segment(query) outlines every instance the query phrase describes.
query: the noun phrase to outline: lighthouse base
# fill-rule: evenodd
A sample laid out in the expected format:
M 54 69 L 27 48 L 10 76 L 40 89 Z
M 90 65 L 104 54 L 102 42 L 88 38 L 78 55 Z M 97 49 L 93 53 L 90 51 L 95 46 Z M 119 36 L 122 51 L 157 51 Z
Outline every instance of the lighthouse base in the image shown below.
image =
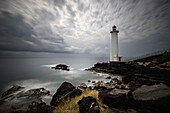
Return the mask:
M 120 62 L 122 58 L 123 57 L 112 57 L 110 60 L 110 62 Z

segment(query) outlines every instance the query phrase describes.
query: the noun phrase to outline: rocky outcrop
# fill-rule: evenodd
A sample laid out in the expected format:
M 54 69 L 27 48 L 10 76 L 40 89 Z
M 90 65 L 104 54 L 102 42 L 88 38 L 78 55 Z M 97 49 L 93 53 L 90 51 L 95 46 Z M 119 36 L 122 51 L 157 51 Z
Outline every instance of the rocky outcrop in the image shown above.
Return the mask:
M 79 107 L 79 113 L 100 113 L 99 105 L 96 100 L 95 98 L 89 96 L 87 97 L 83 97 L 82 100 L 81 99 L 78 103 Z
M 45 89 L 46 88 L 41 88 L 31 89 L 27 91 L 21 91 L 20 90 L 24 88 L 25 87 L 17 86 L 19 85 L 14 85 L 13 87 L 9 89 L 5 92 L 2 94 L 2 100 L 5 100 L 9 98 L 12 100 L 15 98 L 28 97 L 29 98 L 33 97 L 37 97 L 37 98 L 42 96 L 49 95 L 50 95 L 50 91 Z M 21 92 L 18 93 L 15 92 L 17 92 L 19 91 Z M 14 92 L 15 93 L 17 93 L 15 95 Z
M 13 85 L 12 87 L 3 93 L 2 92 L 1 98 L 7 98 L 11 96 L 11 94 L 12 94 L 24 88 L 24 87 L 17 85 Z
M 83 92 L 79 89 L 78 89 L 70 83 L 67 82 L 63 82 L 65 83 L 61 83 L 63 84 L 58 88 L 56 93 L 54 95 L 52 99 L 51 104 L 52 106 L 56 106 L 62 101 L 68 98 L 69 97 L 74 97 L 78 95 L 81 95 L 82 93 Z
M 45 104 L 47 103 L 41 102 L 43 103 L 32 102 L 31 106 L 30 104 L 29 106 L 26 113 L 52 113 L 52 109 L 51 106 L 47 105 Z
M 68 66 L 64 64 L 59 64 L 54 67 L 50 67 L 53 69 L 56 69 L 61 70 L 70 71 L 70 70 L 69 66 Z
M 132 95 L 133 93 L 134 100 L 140 101 L 144 101 L 153 100 L 153 101 L 158 99 L 161 98 L 165 97 L 170 96 L 170 87 L 167 86 L 163 84 L 156 84 L 158 85 L 154 85 L 150 86 L 144 85 L 134 91 L 133 91 Z
M 142 85 L 151 85 L 161 83 L 168 84 L 166 85 L 170 86 L 170 70 L 161 69 L 154 67 L 140 65 L 136 62 L 126 62 L 128 63 L 122 62 L 115 62 L 111 63 L 98 63 L 94 65 L 95 66 L 88 69 L 86 69 L 86 71 L 90 71 L 95 72 L 104 73 L 112 75 L 117 74 L 124 76 L 123 78 L 123 82 L 127 83 L 127 84 L 132 81 L 130 80 L 136 81 Z M 141 86 L 136 86 L 139 87 Z
M 29 98 L 33 97 L 37 97 L 37 98 L 42 96 L 49 95 L 50 95 L 50 91 L 45 89 L 46 88 L 37 88 L 35 89 L 31 89 L 25 92 L 23 91 L 17 94 L 13 97 L 12 98 L 12 99 L 17 98 L 23 97 L 27 96 Z
M 165 113 L 169 112 L 170 100 L 170 87 L 167 86 L 163 84 L 158 84 L 154 85 L 150 85 L 152 86 L 144 85 L 138 88 L 134 91 L 133 91 L 132 95 L 134 99 L 133 104 L 134 108 L 135 108 L 139 111 L 143 111 L 143 110 L 147 111 L 151 111 L 155 113 Z
M 23 87 L 16 85 L 13 86 L 13 87 L 9 89 L 5 92 L 4 93 L 3 92 L 4 96 L 0 101 L 0 112 L 2 111 L 4 113 L 4 112 L 7 113 L 26 113 L 28 107 L 32 102 L 41 103 L 42 103 L 43 99 L 44 96 L 48 96 L 50 95 L 50 91 L 45 89 L 46 88 L 40 88 L 32 89 L 25 91 L 25 89 L 23 89 Z
M 166 113 L 169 111 L 170 101 L 170 87 L 169 87 L 164 84 L 157 84 L 155 85 L 143 85 L 135 90 L 133 92 L 133 90 L 115 89 L 108 90 L 99 92 L 99 98 L 101 98 L 104 104 L 109 105 L 107 106 L 112 107 L 120 109 L 134 109 L 140 113 Z

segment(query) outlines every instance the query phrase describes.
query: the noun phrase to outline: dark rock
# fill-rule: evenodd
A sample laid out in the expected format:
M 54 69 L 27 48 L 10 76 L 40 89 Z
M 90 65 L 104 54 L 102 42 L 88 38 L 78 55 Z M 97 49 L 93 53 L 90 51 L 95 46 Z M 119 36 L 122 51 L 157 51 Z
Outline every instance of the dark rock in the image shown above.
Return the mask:
M 100 91 L 108 90 L 107 89 L 107 87 L 105 86 L 96 85 L 98 86 L 94 86 L 94 89 Z
M 15 93 L 14 94 L 14 95 L 8 99 L 6 99 L 6 97 L 2 98 L 7 100 L 1 100 L 0 102 L 1 106 L 0 107 L 0 111 L 2 111 L 4 113 L 10 113 L 8 112 L 15 113 L 26 113 L 28 107 L 33 101 L 39 103 L 43 102 L 42 101 L 42 98 L 40 97 L 45 96 L 50 94 L 50 92 L 44 88 L 38 88 L 36 89 L 31 89 L 27 91 L 21 91 L 18 93 L 19 92 Z
M 84 83 L 80 83 L 82 84 L 78 85 L 79 88 L 86 89 L 87 87 L 88 86 Z
M 134 80 L 135 75 L 127 75 L 122 77 L 122 81 L 126 84 L 127 84 L 132 81 Z
M 107 85 L 102 81 L 99 81 L 93 84 L 94 85 L 94 89 L 97 90 L 106 90 L 107 89 Z
M 12 94 L 20 90 L 21 89 L 25 88 L 18 85 L 12 85 L 14 86 L 6 91 L 7 92 L 2 93 L 1 99 L 2 98 L 4 98 L 8 96 L 10 97 L 10 94 Z
M 158 85 L 147 86 L 149 85 L 144 85 L 138 88 L 134 91 L 133 91 L 132 95 L 134 99 L 134 101 L 132 102 L 135 109 L 140 112 L 141 111 L 150 111 L 156 113 L 165 113 L 169 112 L 170 102 L 170 87 L 167 86 L 163 84 L 156 84 Z
M 129 89 L 134 90 L 141 86 L 142 84 L 137 81 L 132 81 L 128 83 L 128 85 Z
M 131 108 L 130 104 L 130 100 L 129 102 L 130 98 L 129 99 L 128 95 L 130 91 L 131 90 L 116 89 L 111 89 L 113 90 L 100 91 L 99 94 L 99 98 L 101 98 L 104 104 L 109 106 L 110 107 L 120 108 L 127 109 Z
M 156 84 L 158 85 L 154 85 L 150 86 L 144 85 L 134 91 L 133 91 L 132 95 L 133 93 L 134 100 L 148 101 L 149 100 L 157 100 L 157 99 L 165 97 L 170 96 L 170 87 L 167 86 L 163 84 Z
M 88 88 L 89 90 L 93 90 L 95 86 L 89 86 Z
M 95 83 L 97 81 L 92 81 L 92 83 Z
M 88 82 L 91 82 L 91 80 L 88 80 Z
M 68 98 L 69 97 L 74 97 L 78 95 L 81 95 L 82 93 L 82 91 L 81 90 L 74 87 L 71 83 L 65 82 L 63 83 L 62 84 L 57 90 L 57 91 L 53 96 L 52 101 L 51 99 L 51 104 L 52 106 L 56 106 L 62 101 Z
M 83 97 L 82 100 L 81 99 L 78 103 L 79 107 L 79 113 L 100 113 L 99 105 L 96 100 L 95 98 L 89 96 L 87 97 Z
M 39 88 L 35 89 L 31 89 L 25 92 L 23 92 L 23 91 L 14 96 L 12 99 L 17 98 L 23 97 L 27 96 L 28 98 L 35 97 L 39 97 L 47 95 L 50 95 L 50 91 L 45 89 L 46 88 Z
M 111 79 L 111 76 L 109 76 L 104 79 Z
M 27 110 L 27 113 L 52 113 L 52 109 L 51 106 L 47 105 L 45 105 L 47 104 L 43 102 L 41 103 L 34 102 L 30 105 L 29 106 Z
M 57 69 L 61 70 L 70 71 L 70 70 L 69 66 L 68 66 L 64 64 L 60 64 L 58 65 L 54 66 L 56 67 L 52 67 L 52 69 Z
M 118 74 L 124 76 L 126 76 L 122 79 L 125 84 L 127 84 L 131 81 L 134 81 L 135 78 L 140 84 L 152 85 L 156 83 L 164 83 L 169 86 L 170 86 L 170 70 L 155 68 L 157 67 L 151 68 L 147 66 L 140 65 L 136 62 L 130 62 L 126 63 L 120 62 L 116 62 L 114 63 L 98 63 L 94 65 L 95 66 L 88 69 L 86 69 L 86 71 L 90 71 L 100 73 L 104 73 L 114 75 L 114 74 Z M 138 75 L 142 75 L 143 76 L 138 76 Z M 143 75 L 146 75 L 144 78 Z

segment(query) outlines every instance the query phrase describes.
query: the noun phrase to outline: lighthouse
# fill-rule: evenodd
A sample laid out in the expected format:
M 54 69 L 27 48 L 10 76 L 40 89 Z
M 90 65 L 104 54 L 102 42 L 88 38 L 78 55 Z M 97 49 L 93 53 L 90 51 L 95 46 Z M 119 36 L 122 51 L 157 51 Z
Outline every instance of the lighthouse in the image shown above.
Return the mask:
M 112 28 L 112 31 L 110 32 L 111 34 L 111 38 L 110 51 L 110 62 L 117 62 L 121 61 L 121 57 L 119 57 L 118 52 L 119 52 L 118 49 L 118 35 L 119 31 L 117 30 L 115 24 Z

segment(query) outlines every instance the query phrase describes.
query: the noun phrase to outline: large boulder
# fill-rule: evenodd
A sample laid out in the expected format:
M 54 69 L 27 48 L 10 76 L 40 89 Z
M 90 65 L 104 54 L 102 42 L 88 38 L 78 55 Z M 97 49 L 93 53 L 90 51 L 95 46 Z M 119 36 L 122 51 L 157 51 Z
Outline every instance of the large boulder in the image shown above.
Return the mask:
M 135 108 L 139 111 L 144 110 L 151 110 L 153 112 L 160 113 L 158 112 L 162 113 L 166 113 L 169 112 L 170 102 L 170 87 L 167 86 L 163 84 L 158 84 L 154 85 L 150 85 L 152 86 L 144 85 L 138 88 L 134 91 L 133 92 L 132 94 L 134 99 L 133 103 L 134 107 Z
M 81 95 L 82 93 L 83 92 L 79 89 L 78 89 L 72 85 L 72 84 L 68 82 L 63 82 L 65 83 L 61 83 L 63 84 L 58 88 L 56 93 L 54 95 L 51 101 L 51 105 L 53 106 L 57 106 L 60 102 L 68 98 L 69 97 L 74 97 L 78 95 Z
M 118 89 L 111 89 L 113 90 L 100 91 L 99 94 L 99 98 L 101 98 L 104 104 L 108 105 L 110 107 L 120 108 L 127 109 L 131 108 L 130 101 L 130 97 L 129 95 L 128 97 L 130 90 Z
M 78 103 L 79 107 L 79 113 L 100 113 L 99 106 L 99 105 L 96 100 L 95 98 L 89 96 L 87 97 L 83 97 L 82 100 L 81 99 Z

